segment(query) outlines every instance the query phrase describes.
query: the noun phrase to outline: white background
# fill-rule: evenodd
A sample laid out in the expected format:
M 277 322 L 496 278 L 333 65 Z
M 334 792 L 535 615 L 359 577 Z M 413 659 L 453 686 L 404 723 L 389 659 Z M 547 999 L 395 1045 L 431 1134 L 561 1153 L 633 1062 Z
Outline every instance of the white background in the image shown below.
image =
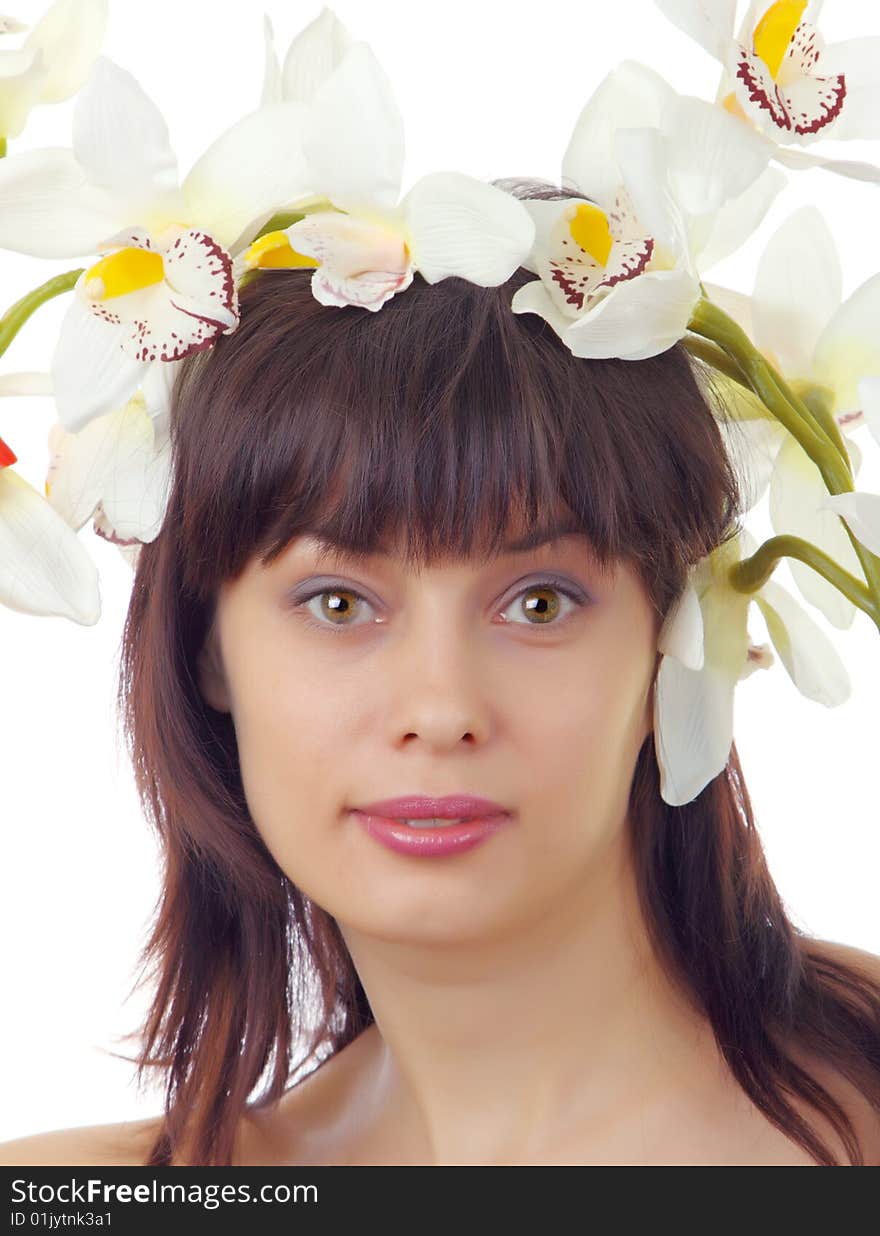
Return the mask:
M 0 719 L 3 987 L 0 1140 L 44 1129 L 119 1120 L 158 1113 L 161 1095 L 135 1093 L 130 1066 L 107 1055 L 140 1020 L 145 996 L 126 1000 L 158 890 L 157 850 L 139 810 L 121 742 L 117 743 L 113 700 L 119 642 L 132 576 L 118 551 L 93 534 L 90 523 L 79 532 L 101 569 L 103 616 L 94 628 L 0 609 L 2 675 Z M 715 98 L 716 63 L 665 20 L 650 0 L 621 0 L 613 5 L 584 0 L 537 5 L 445 0 L 443 5 L 339 0 L 334 9 L 356 37 L 367 39 L 392 79 L 406 124 L 408 157 L 403 191 L 426 172 L 453 168 L 482 178 L 526 174 L 556 180 L 571 130 L 583 105 L 606 72 L 625 57 L 646 61 L 682 92 Z M 848 632 L 839 632 L 813 611 L 852 671 L 853 697 L 832 711 L 801 697 L 779 664 L 742 682 L 737 695 L 735 734 L 772 871 L 795 923 L 810 934 L 880 953 L 877 875 L 880 853 L 877 778 L 880 634 L 861 612 Z M 104 52 L 134 74 L 164 113 L 183 176 L 211 139 L 259 103 L 263 70 L 263 8 L 218 0 L 113 0 Z M 796 207 L 812 201 L 823 209 L 840 243 L 845 295 L 879 269 L 878 187 L 814 170 L 796 174 L 748 245 L 707 277 L 749 293 L 757 259 L 772 230 Z M 41 489 L 48 460 L 46 435 L 56 416 L 49 398 L 0 399 L 0 432 L 19 456 L 18 470 Z M 39 309 L 0 361 L 0 372 L 47 368 L 66 297 Z M 56 263 L 2 251 L 0 311 L 51 275 L 87 264 L 88 256 Z M 880 33 L 880 12 L 872 0 L 828 0 L 819 26 L 827 42 Z M 9 152 L 69 142 L 72 101 L 36 110 Z M 269 9 L 281 60 L 292 37 L 319 12 L 319 3 L 277 3 Z M 863 428 L 855 436 L 866 455 L 858 487 L 880 492 L 880 454 Z M 827 153 L 880 162 L 880 142 L 825 143 Z M 32 25 L 46 6 L 17 0 L 14 14 Z M 752 527 L 758 536 L 771 534 L 765 500 Z M 758 608 L 753 607 L 752 634 L 767 639 Z M 784 563 L 775 577 L 795 592 Z

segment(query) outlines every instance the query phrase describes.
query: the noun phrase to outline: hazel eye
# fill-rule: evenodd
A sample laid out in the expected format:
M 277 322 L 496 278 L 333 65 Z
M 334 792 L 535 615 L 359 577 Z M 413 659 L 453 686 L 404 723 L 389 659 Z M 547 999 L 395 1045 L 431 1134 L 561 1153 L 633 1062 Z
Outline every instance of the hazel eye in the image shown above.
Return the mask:
M 504 612 L 521 604 L 525 607 L 518 611 L 530 615 L 523 624 L 513 620 L 518 625 L 547 626 L 561 626 L 571 617 L 576 610 L 584 607 L 588 603 L 586 598 L 562 581 L 555 578 L 550 578 L 531 583 L 519 592 Z M 561 620 L 557 619 L 561 609 L 558 595 L 563 596 L 575 608 L 566 612 Z M 521 598 L 528 599 L 521 603 Z
M 351 626 L 362 625 L 350 620 L 351 615 L 357 612 L 359 606 L 371 604 L 358 592 L 350 588 L 338 587 L 329 587 L 301 599 L 298 604 L 304 608 L 305 612 L 319 618 L 317 622 L 308 622 L 308 625 L 335 632 Z M 312 608 L 312 602 L 317 602 L 320 608 L 318 616 Z
M 525 597 L 525 608 L 518 611 L 527 616 L 522 621 L 518 618 L 505 618 L 505 622 L 536 627 L 561 627 L 590 602 L 590 598 L 564 580 L 553 577 L 532 582 L 518 592 L 501 613 L 508 614 Z M 354 588 L 331 585 L 315 590 L 293 602 L 293 607 L 302 611 L 306 626 L 323 633 L 340 634 L 347 628 L 369 625 L 370 619 L 358 622 L 352 618 L 365 606 L 372 610 L 372 603 Z M 560 595 L 570 604 L 567 611 L 559 600 Z

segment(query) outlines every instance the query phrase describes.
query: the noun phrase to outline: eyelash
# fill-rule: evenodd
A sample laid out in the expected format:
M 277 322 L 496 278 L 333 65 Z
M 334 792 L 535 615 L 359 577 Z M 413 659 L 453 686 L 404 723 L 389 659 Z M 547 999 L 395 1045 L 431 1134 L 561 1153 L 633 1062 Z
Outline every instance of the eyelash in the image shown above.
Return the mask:
M 335 635 L 342 634 L 346 629 L 345 624 L 337 626 L 311 618 L 306 607 L 315 598 L 338 591 L 348 593 L 359 600 L 371 602 L 355 589 L 342 585 L 330 585 L 316 590 L 294 602 L 293 608 L 302 610 L 305 625 L 314 630 Z M 511 600 L 510 605 L 525 593 L 534 589 L 551 588 L 561 593 L 579 609 L 586 607 L 590 602 L 590 598 L 585 598 L 558 577 L 551 576 L 527 584 Z M 520 625 L 538 627 L 542 625 L 559 628 L 567 623 L 568 619 L 574 617 L 573 612 L 554 622 L 543 624 L 518 623 L 513 625 Z

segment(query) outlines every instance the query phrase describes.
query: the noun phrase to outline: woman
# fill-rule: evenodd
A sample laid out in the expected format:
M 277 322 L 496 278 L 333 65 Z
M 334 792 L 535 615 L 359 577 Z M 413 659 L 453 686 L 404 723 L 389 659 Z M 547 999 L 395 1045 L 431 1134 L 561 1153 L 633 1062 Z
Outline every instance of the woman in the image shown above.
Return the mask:
M 658 633 L 694 563 L 735 533 L 741 496 L 699 367 L 680 344 L 647 361 L 579 361 L 537 315 L 511 313 L 511 294 L 531 276 L 522 268 L 504 286 L 483 288 L 456 278 L 414 284 L 376 313 L 336 312 L 313 299 L 306 270 L 262 272 L 242 289 L 240 329 L 184 363 L 171 409 L 175 478 L 162 534 L 141 550 L 123 644 L 119 697 L 141 798 L 160 835 L 165 858 L 161 908 L 142 960 L 155 968 L 155 994 L 140 1040 L 138 1079 L 158 1069 L 167 1085 L 160 1119 L 41 1135 L 5 1145 L 3 1163 L 162 1164 L 880 1164 L 880 958 L 806 937 L 790 922 L 768 871 L 734 746 L 727 767 L 693 801 L 674 808 L 661 799 L 652 728 Z M 498 814 L 484 825 L 423 823 L 446 807 L 446 815 Z M 533 183 L 518 187 L 519 196 L 560 196 Z M 424 802 L 372 805 L 412 794 Z

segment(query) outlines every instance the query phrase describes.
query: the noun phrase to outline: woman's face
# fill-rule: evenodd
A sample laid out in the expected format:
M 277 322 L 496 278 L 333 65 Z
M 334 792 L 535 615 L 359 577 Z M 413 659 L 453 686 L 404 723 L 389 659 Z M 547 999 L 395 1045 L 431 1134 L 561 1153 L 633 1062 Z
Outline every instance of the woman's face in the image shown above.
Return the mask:
M 358 562 L 341 554 L 322 558 L 317 541 L 300 536 L 267 568 L 255 557 L 242 575 L 219 591 L 215 620 L 198 665 L 203 694 L 213 707 L 232 713 L 247 801 L 256 826 L 280 867 L 300 889 L 344 925 L 375 936 L 405 940 L 463 940 L 528 924 L 613 863 L 623 839 L 629 790 L 638 753 L 651 728 L 658 623 L 636 572 L 620 562 L 612 579 L 600 575 L 585 537 L 575 534 L 492 559 L 442 562 L 420 571 L 408 570 L 392 552 Z M 397 852 L 374 838 L 351 810 L 375 800 L 409 794 L 442 796 L 462 792 L 492 798 L 511 812 L 505 824 L 481 843 L 464 851 L 428 856 Z

